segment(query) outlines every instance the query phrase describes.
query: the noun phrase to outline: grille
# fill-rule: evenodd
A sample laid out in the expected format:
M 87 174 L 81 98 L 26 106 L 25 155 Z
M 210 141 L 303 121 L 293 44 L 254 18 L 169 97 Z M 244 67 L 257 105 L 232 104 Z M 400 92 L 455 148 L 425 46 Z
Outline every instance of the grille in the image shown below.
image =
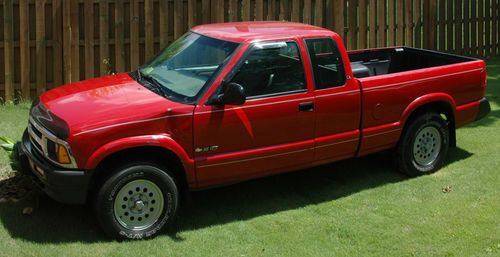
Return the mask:
M 29 137 L 30 141 L 32 144 L 33 148 L 37 151 L 43 156 L 44 154 L 42 145 L 40 143 L 42 140 L 42 133 L 31 124 L 31 121 L 29 124 Z
M 33 132 L 40 138 L 42 137 L 42 133 L 34 126 L 30 123 L 31 124 L 29 124 Z

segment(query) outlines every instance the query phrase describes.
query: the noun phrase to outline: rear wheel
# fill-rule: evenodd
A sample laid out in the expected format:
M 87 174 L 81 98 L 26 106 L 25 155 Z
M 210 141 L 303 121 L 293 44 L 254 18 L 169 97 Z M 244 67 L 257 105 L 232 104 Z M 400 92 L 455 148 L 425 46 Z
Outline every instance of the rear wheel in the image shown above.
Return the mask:
M 449 128 L 446 120 L 437 113 L 425 113 L 410 121 L 401 138 L 396 151 L 396 165 L 399 171 L 411 176 L 415 176 L 433 173 L 441 167 L 446 158 L 449 147 Z
M 119 239 L 139 239 L 150 238 L 167 225 L 172 223 L 177 211 L 178 201 L 178 190 L 174 180 L 169 174 L 166 169 L 158 165 L 139 163 L 135 163 L 122 168 L 117 169 L 114 174 L 104 183 L 97 194 L 96 205 L 96 212 L 100 223 L 105 232 L 112 237 Z

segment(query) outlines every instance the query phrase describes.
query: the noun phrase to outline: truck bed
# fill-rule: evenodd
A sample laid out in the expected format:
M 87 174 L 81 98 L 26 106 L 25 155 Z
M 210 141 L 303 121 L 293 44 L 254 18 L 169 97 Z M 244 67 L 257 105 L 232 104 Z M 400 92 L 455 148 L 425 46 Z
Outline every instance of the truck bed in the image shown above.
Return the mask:
M 485 65 L 483 60 L 432 51 L 407 47 L 392 47 L 394 48 L 372 49 L 348 52 L 354 76 L 357 80 L 362 91 L 362 120 L 363 138 L 360 148 L 360 155 L 371 153 L 394 147 L 398 141 L 403 130 L 403 125 L 411 107 L 423 101 L 440 101 L 448 104 L 451 108 L 450 112 L 454 120 L 455 129 L 476 119 L 479 107 L 479 101 L 484 96 L 485 84 Z
M 460 56 L 433 51 L 406 47 L 395 47 L 391 48 L 387 48 L 353 51 L 348 52 L 348 54 L 352 68 L 354 77 L 361 78 L 414 70 L 433 67 L 465 62 L 475 60 L 474 58 Z

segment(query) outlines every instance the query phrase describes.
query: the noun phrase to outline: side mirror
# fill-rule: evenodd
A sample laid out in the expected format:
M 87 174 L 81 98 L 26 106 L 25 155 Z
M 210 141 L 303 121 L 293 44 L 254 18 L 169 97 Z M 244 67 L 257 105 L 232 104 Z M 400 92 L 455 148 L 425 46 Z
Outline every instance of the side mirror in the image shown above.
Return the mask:
M 241 105 L 245 103 L 246 99 L 244 92 L 244 88 L 239 84 L 232 82 L 227 84 L 226 84 L 224 88 L 223 93 L 218 95 L 213 98 L 216 98 L 212 100 L 211 103 L 225 105 Z

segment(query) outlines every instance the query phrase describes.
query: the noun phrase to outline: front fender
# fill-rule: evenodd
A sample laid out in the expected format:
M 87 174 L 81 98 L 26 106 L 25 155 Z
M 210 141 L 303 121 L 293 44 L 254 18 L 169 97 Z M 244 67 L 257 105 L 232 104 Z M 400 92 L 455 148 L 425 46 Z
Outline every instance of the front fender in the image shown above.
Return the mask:
M 185 169 L 188 181 L 195 181 L 194 168 L 194 160 L 190 158 L 181 145 L 180 145 L 167 134 L 161 134 L 157 135 L 147 135 L 128 137 L 119 139 L 108 143 L 98 148 L 85 163 L 84 168 L 88 170 L 92 170 L 96 168 L 99 163 L 107 157 L 114 153 L 124 150 L 136 147 L 152 146 L 161 147 L 172 152 L 179 157 L 182 162 Z

